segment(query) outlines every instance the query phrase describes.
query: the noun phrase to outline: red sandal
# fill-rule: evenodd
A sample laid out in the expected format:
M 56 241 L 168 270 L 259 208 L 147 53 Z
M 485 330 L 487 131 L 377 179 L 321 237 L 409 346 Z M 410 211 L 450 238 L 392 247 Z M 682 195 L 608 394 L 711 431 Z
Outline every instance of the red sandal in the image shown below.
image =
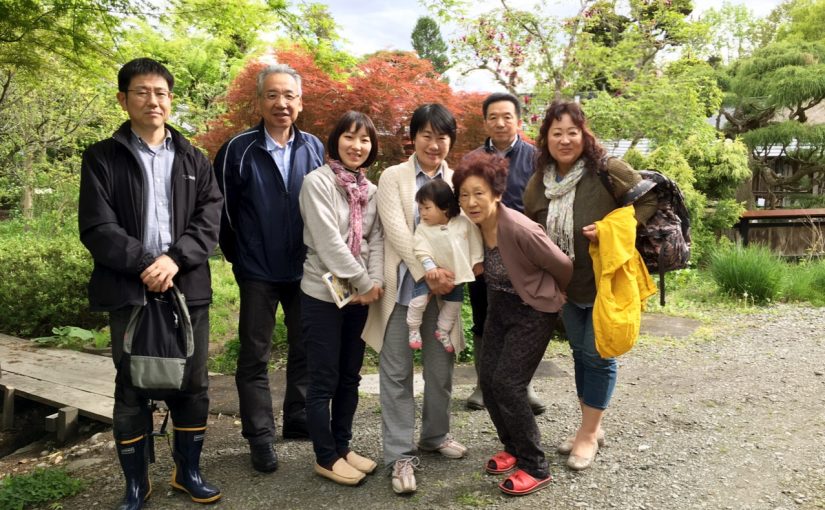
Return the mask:
M 501 474 L 509 472 L 516 466 L 517 460 L 514 456 L 505 451 L 501 451 L 492 456 L 488 461 L 485 469 L 488 474 Z
M 552 482 L 553 478 L 549 475 L 543 479 L 536 479 L 524 471 L 519 469 L 499 485 L 500 490 L 507 494 L 515 496 L 521 496 L 533 493 L 543 488 Z

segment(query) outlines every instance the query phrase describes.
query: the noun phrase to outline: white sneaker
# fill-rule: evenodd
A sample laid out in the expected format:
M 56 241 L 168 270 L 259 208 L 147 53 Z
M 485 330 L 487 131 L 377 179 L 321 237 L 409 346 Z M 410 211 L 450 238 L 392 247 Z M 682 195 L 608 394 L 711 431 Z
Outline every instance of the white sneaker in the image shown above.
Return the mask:
M 395 493 L 402 494 L 412 493 L 416 491 L 416 480 L 414 474 L 414 470 L 419 466 L 419 459 L 416 457 L 410 457 L 401 459 L 395 462 L 393 466 L 392 481 L 392 486 Z
M 437 452 L 446 457 L 452 459 L 459 459 L 464 457 L 468 449 L 450 436 L 447 436 L 443 442 L 440 445 L 433 449 L 419 448 L 425 451 Z

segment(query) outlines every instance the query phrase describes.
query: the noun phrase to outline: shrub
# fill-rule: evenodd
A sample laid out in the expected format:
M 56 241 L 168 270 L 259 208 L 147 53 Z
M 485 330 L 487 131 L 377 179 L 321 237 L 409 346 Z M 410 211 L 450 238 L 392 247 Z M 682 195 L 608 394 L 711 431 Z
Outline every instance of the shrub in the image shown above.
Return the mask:
M 785 264 L 766 247 L 759 245 L 751 245 L 747 247 L 737 246 L 718 249 L 711 254 L 710 261 L 710 267 L 713 278 L 722 291 L 730 295 L 746 299 L 756 303 L 764 303 L 775 299 L 780 291 Z
M 24 475 L 12 475 L 0 481 L 0 508 L 11 510 L 22 510 L 28 506 L 40 503 L 46 503 L 76 494 L 81 491 L 85 482 L 71 477 L 64 471 L 60 469 L 36 469 L 32 472 Z
M 825 260 L 817 261 L 804 261 L 794 266 L 790 266 L 783 293 L 788 300 L 797 301 L 807 301 L 816 306 L 825 306 Z
M 76 220 L 70 218 L 45 218 L 29 223 L 16 220 L 5 222 L 0 231 L 0 265 L 4 273 L 0 281 L 0 331 L 25 337 L 48 335 L 54 326 L 72 325 L 90 329 L 105 325 L 105 315 L 93 314 L 89 311 L 86 288 L 92 266 L 91 256 L 79 241 L 76 231 Z

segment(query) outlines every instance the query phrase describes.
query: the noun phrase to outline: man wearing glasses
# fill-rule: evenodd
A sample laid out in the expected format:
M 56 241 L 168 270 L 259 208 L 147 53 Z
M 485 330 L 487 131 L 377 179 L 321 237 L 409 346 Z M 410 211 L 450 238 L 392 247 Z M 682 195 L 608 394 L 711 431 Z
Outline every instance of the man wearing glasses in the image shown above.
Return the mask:
M 220 491 L 202 478 L 199 467 L 209 405 L 207 367 L 211 286 L 208 258 L 217 243 L 222 199 L 209 160 L 177 131 L 166 124 L 171 110 L 173 77 L 163 65 L 146 57 L 130 61 L 119 70 L 117 99 L 130 118 L 110 137 L 89 147 L 83 154 L 79 204 L 80 239 L 93 256 L 94 267 L 88 288 L 91 310 L 109 312 L 113 357 L 118 373 L 116 378 L 113 428 L 118 456 L 127 482 L 124 500 L 119 508 L 140 509 L 151 492 L 148 474 L 153 424 L 148 396 L 120 375 L 126 330 L 134 307 L 144 305 L 150 294 L 177 287 L 185 297 L 190 316 L 194 342 L 191 373 L 182 390 L 170 390 L 165 400 L 173 418 L 174 434 L 172 487 L 188 493 L 193 501 L 210 504 L 221 497 Z
M 305 350 L 300 338 L 300 283 L 306 250 L 303 241 L 303 223 L 300 213 L 298 199 L 304 176 L 324 163 L 324 145 L 314 136 L 299 130 L 293 125 L 302 109 L 301 76 L 288 65 L 279 64 L 266 66 L 257 76 L 258 105 L 262 119 L 260 124 L 233 137 L 221 147 L 215 160 L 215 170 L 225 201 L 221 223 L 220 246 L 225 256 L 233 265 L 233 271 L 240 290 L 240 308 L 239 327 L 240 349 L 236 373 L 243 436 L 249 443 L 253 468 L 264 473 L 277 470 L 278 460 L 273 444 L 276 435 L 268 375 L 268 366 L 277 306 L 281 304 L 287 331 L 288 351 L 282 434 L 284 438 L 307 439 L 305 400 L 308 379 Z

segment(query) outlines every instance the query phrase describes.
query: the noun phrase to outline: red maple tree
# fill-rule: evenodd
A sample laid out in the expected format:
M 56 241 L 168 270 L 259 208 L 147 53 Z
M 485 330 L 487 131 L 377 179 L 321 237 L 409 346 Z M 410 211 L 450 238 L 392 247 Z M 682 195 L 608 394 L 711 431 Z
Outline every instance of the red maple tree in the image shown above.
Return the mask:
M 454 164 L 468 151 L 480 145 L 484 139 L 481 105 L 485 95 L 480 93 L 455 92 L 447 83 L 439 80 L 429 61 L 418 57 L 412 52 L 384 51 L 373 54 L 361 61 L 345 81 L 336 81 L 316 65 L 311 54 L 299 46 L 280 48 L 275 54 L 248 62 L 233 81 L 225 97 L 226 113 L 209 123 L 207 131 L 195 137 L 196 142 L 214 156 L 221 145 L 233 135 L 259 122 L 255 82 L 258 72 L 266 65 L 267 59 L 274 58 L 295 68 L 302 76 L 303 110 L 297 122 L 298 127 L 317 136 L 325 142 L 336 121 L 346 110 L 356 110 L 369 114 L 379 134 L 379 157 L 373 167 L 373 174 L 378 173 L 386 167 L 403 161 L 411 151 L 408 129 L 411 113 L 421 104 L 435 102 L 443 103 L 456 117 L 458 125 L 458 138 L 448 160 Z

